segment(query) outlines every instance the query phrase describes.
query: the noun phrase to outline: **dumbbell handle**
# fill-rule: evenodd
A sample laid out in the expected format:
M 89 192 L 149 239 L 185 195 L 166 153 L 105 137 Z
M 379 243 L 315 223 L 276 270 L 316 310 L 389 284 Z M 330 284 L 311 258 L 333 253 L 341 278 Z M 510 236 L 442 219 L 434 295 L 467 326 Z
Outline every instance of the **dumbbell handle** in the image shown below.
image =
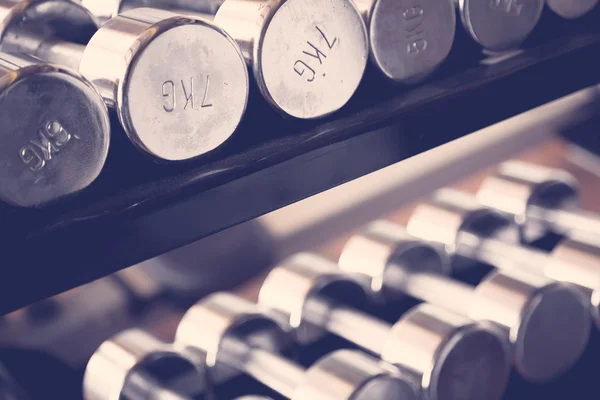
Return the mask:
M 410 296 L 461 315 L 469 315 L 469 311 L 474 299 L 474 291 L 472 286 L 450 278 L 438 274 L 424 273 L 407 273 L 395 274 L 392 268 L 388 279 L 390 286 Z
M 327 299 L 321 297 L 313 296 L 306 302 L 305 309 L 305 314 L 309 321 L 327 330 L 327 331 L 345 339 L 377 355 L 380 355 L 387 340 L 391 326 L 387 323 L 357 310 L 335 304 Z
M 124 389 L 123 396 L 132 400 L 140 399 L 149 400 L 190 400 L 190 397 L 183 396 L 168 389 L 163 387 L 160 383 L 143 373 L 138 372 L 130 375 L 128 378 L 127 384 Z
M 2 43 L 5 48 L 15 48 L 22 52 L 35 56 L 45 61 L 53 63 L 70 68 L 76 71 L 79 69 L 79 65 L 85 49 L 84 45 L 48 38 L 32 32 L 26 31 L 20 31 L 13 34 L 7 34 Z
M 547 225 L 553 230 L 559 233 L 569 235 L 576 234 L 578 237 L 585 236 L 589 237 L 594 243 L 600 243 L 600 216 L 596 213 L 587 212 L 583 210 L 574 210 L 550 209 L 531 206 L 528 210 L 528 218 L 533 221 Z
M 303 382 L 305 370 L 300 366 L 295 363 L 269 351 L 254 347 L 239 340 L 235 339 L 227 339 L 222 347 L 223 348 L 219 360 L 225 364 L 230 366 L 248 375 L 272 389 L 288 398 L 292 397 L 297 387 Z
M 499 269 L 513 269 L 517 266 L 527 269 L 529 272 L 540 275 L 545 275 L 544 269 L 550 260 L 548 254 L 540 250 L 504 242 L 501 240 L 490 238 L 481 238 L 469 233 L 464 232 L 458 235 L 457 253 L 463 256 L 487 263 Z

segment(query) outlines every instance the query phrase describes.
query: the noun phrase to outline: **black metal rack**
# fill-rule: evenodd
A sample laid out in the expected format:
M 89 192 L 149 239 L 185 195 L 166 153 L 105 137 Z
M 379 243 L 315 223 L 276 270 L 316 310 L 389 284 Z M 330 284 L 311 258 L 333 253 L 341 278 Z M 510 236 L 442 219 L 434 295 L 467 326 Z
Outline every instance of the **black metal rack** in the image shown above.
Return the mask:
M 105 170 L 92 186 L 76 197 L 40 210 L 2 209 L 2 247 L 5 263 L 0 274 L 0 314 L 98 278 L 361 176 L 420 153 L 600 81 L 600 24 L 593 18 L 585 27 L 564 37 L 531 42 L 524 52 L 495 65 L 484 65 L 458 51 L 453 53 L 445 68 L 427 83 L 413 88 L 397 88 L 375 76 L 367 76 L 356 96 L 343 111 L 325 120 L 314 122 L 283 120 L 259 101 L 253 101 L 242 127 L 223 149 L 202 159 L 182 165 L 157 165 L 143 158 L 133 150 L 115 124 L 113 145 Z

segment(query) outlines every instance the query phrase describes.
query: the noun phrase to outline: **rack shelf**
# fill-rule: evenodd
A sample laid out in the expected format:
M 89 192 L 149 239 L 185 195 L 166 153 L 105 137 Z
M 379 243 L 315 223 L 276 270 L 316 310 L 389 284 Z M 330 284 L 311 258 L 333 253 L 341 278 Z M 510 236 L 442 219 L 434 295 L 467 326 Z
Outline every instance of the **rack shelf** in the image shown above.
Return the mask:
M 185 165 L 156 165 L 136 153 L 115 126 L 113 145 L 105 170 L 92 186 L 76 197 L 40 210 L 2 210 L 3 225 L 0 231 L 5 264 L 0 275 L 0 313 L 4 313 L 106 275 L 356 178 L 420 153 L 600 81 L 600 33 L 593 29 L 529 46 L 525 51 L 497 64 L 486 65 L 456 56 L 450 59 L 447 66 L 427 83 L 410 89 L 394 87 L 375 76 L 367 76 L 358 93 L 342 112 L 322 121 L 302 122 L 281 119 L 257 99 L 251 99 L 247 118 L 232 140 L 217 153 Z M 466 69 L 461 60 L 471 64 Z

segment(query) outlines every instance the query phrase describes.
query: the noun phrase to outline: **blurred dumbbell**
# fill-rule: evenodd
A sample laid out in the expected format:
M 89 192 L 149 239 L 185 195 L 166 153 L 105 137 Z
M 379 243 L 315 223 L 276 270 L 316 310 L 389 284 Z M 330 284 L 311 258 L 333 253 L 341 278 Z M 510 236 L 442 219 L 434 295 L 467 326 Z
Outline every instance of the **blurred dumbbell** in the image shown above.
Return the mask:
M 492 272 L 476 288 L 431 271 L 430 246 L 423 247 L 415 238 L 411 241 L 403 227 L 384 221 L 376 221 L 347 242 L 340 257 L 339 264 L 344 271 L 362 273 L 371 277 L 374 289 L 391 296 L 403 293 L 476 320 L 485 320 L 495 322 L 504 328 L 513 346 L 515 366 L 522 376 L 533 382 L 541 382 L 553 379 L 568 369 L 579 359 L 587 344 L 590 332 L 589 302 L 581 292 L 568 284 L 553 282 L 541 277 L 520 272 Z
M 464 27 L 468 34 L 485 49 L 494 52 L 499 52 L 518 48 L 534 29 L 540 18 L 544 5 L 544 0 L 491 0 L 487 1 L 475 0 L 455 0 Z
M 533 241 L 550 230 L 565 235 L 584 235 L 600 245 L 600 215 L 585 211 L 580 208 L 579 187 L 577 180 L 570 174 L 563 170 L 550 168 L 519 161 L 509 161 L 501 164 L 495 173 L 485 179 L 481 185 L 477 194 L 477 199 L 482 205 L 508 213 L 521 228 L 524 242 Z
M 230 368 L 246 374 L 290 399 L 299 400 L 329 399 L 333 400 L 352 399 L 376 400 L 381 399 L 416 399 L 416 390 L 412 382 L 399 375 L 389 366 L 379 363 L 374 359 L 360 352 L 345 350 L 337 351 L 323 357 L 306 370 L 295 363 L 276 354 L 286 340 L 284 331 L 279 329 L 279 322 L 272 318 L 256 305 L 232 294 L 224 293 L 217 293 L 207 297 L 192 307 L 184 316 L 178 327 L 175 340 L 177 344 L 191 350 L 199 348 L 206 356 L 207 366 L 213 371 L 222 368 Z
M 550 254 L 534 248 L 519 245 L 517 227 L 502 214 L 494 210 L 481 206 L 473 196 L 451 189 L 443 189 L 437 191 L 429 202 L 421 204 L 416 208 L 409 221 L 407 229 L 412 234 L 422 239 L 441 244 L 451 254 L 488 263 L 496 268 L 509 270 L 517 268 L 558 281 L 574 283 L 583 289 L 584 293 L 591 298 L 591 314 L 597 326 L 600 327 L 600 248 L 569 238 L 562 240 Z
M 486 322 L 476 322 L 428 304 L 422 304 L 412 309 L 393 326 L 336 300 L 335 290 L 345 285 L 355 289 L 369 291 L 364 285 L 366 276 L 344 273 L 334 264 L 316 255 L 308 254 L 299 254 L 286 260 L 272 271 L 264 282 L 259 295 L 259 303 L 281 314 L 294 330 L 300 342 L 310 341 L 314 336 L 326 331 L 346 339 L 378 356 L 383 360 L 410 372 L 419 377 L 423 400 L 461 400 L 501 399 L 506 387 L 512 363 L 509 344 L 494 325 Z M 440 255 L 438 267 L 443 270 L 444 257 Z
M 119 334 L 107 340 L 101 345 L 90 359 L 86 368 L 83 385 L 83 395 L 85 400 L 111 400 L 116 399 L 139 400 L 184 400 L 191 399 L 194 393 L 181 393 L 175 388 L 171 388 L 153 376 L 150 371 L 153 365 L 157 365 L 162 362 L 171 362 L 170 369 L 176 366 L 180 372 L 187 371 L 192 371 L 196 373 L 198 380 L 198 389 L 207 387 L 203 380 L 204 374 L 201 363 L 189 361 L 184 355 L 177 352 L 169 345 L 140 330 L 130 329 Z
M 14 206 L 27 207 L 37 207 L 76 193 L 90 185 L 100 173 L 107 157 L 110 138 L 110 126 L 107 108 L 99 94 L 89 82 L 71 70 L 46 63 L 23 54 L 10 54 L 0 53 L 0 122 L 4 132 L 0 137 L 0 156 L 3 167 L 0 173 L 0 201 Z
M 360 14 L 351 0 L 333 0 L 325 2 L 318 0 L 269 0 L 257 2 L 252 0 L 147 0 L 143 1 L 111 0 L 84 0 L 84 4 L 103 18 L 109 17 L 122 10 L 138 6 L 140 3 L 154 7 L 175 7 L 184 13 L 202 13 L 206 19 L 214 19 L 214 23 L 231 35 L 239 45 L 263 96 L 276 110 L 296 118 L 309 119 L 323 117 L 336 111 L 345 105 L 355 92 L 364 74 L 369 52 L 368 37 Z
M 598 0 L 547 0 L 547 4 L 550 9 L 559 16 L 566 19 L 575 19 L 583 16 L 587 14 L 593 10 L 598 4 Z
M 232 135 L 244 113 L 248 96 L 248 74 L 239 48 L 225 32 L 211 23 L 190 17 L 183 17 L 166 11 L 150 9 L 134 9 L 114 18 L 98 29 L 99 21 L 76 0 L 5 0 L 0 5 L 0 48 L 4 51 L 29 53 L 45 60 L 76 69 L 96 87 L 108 105 L 114 108 L 129 138 L 136 147 L 156 160 L 185 160 L 199 156 L 216 148 Z

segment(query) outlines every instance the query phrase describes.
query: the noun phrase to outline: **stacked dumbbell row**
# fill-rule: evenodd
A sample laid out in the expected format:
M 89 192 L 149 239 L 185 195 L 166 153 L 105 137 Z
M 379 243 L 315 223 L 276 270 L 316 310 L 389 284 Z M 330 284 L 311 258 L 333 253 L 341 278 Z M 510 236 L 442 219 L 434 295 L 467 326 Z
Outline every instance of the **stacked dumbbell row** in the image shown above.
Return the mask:
M 324 2 L 317 0 L 224 0 L 83 0 L 6 0 L 0 8 L 0 52 L 24 52 L 36 57 L 2 53 L 0 64 L 5 83 L 2 87 L 2 122 L 10 134 L 3 135 L 4 178 L 0 190 L 0 201 L 22 207 L 40 206 L 84 189 L 97 177 L 106 159 L 111 137 L 106 105 L 115 111 L 131 143 L 154 160 L 180 161 L 196 158 L 220 146 L 233 134 L 244 115 L 248 99 L 249 83 L 247 64 L 265 100 L 285 115 L 305 119 L 323 117 L 343 107 L 356 90 L 364 74 L 368 58 L 390 80 L 417 84 L 443 64 L 454 42 L 456 20 L 453 1 L 423 1 L 416 6 L 389 0 L 337 0 Z M 486 2 L 457 2 L 464 28 L 482 47 L 496 52 L 517 48 L 539 22 L 544 0 L 498 1 Z M 573 18 L 589 12 L 598 0 L 549 0 L 548 5 L 562 17 Z
M 301 254 L 284 261 L 270 273 L 264 282 L 256 305 L 231 295 L 220 293 L 206 298 L 190 309 L 180 324 L 172 350 L 196 366 L 211 371 L 227 366 L 240 373 L 245 373 L 290 398 L 320 395 L 334 399 L 356 396 L 439 399 L 470 398 L 499 399 L 504 392 L 511 364 L 525 378 L 533 382 L 549 381 L 567 371 L 585 350 L 590 330 L 590 300 L 597 323 L 597 290 L 600 286 L 600 267 L 590 261 L 597 258 L 598 249 L 570 238 L 560 245 L 570 249 L 549 254 L 518 244 L 518 229 L 502 214 L 483 208 L 466 195 L 446 190 L 437 193 L 432 200 L 418 206 L 408 223 L 408 231 L 422 237 L 429 231 L 427 241 L 417 239 L 402 226 L 383 221 L 373 222 L 347 242 L 337 265 L 316 255 Z M 327 355 L 306 372 L 273 354 L 289 345 L 290 340 L 304 345 L 314 341 L 326 333 L 341 337 L 384 361 L 379 364 L 359 353 L 344 351 Z M 107 356 L 106 348 L 114 349 L 122 339 L 116 338 L 104 344 L 89 364 L 85 388 L 101 388 L 94 399 L 103 399 L 115 384 L 123 391 L 129 378 L 112 381 L 98 366 L 108 362 L 120 363 L 131 358 Z M 375 302 L 395 300 L 402 295 L 409 295 L 427 302 L 407 311 L 393 326 L 359 310 L 365 299 Z M 450 256 L 456 261 L 483 260 L 499 268 L 487 276 L 474 288 L 445 276 L 450 270 Z M 358 371 L 360 379 L 349 382 L 344 393 L 337 393 L 328 384 L 333 376 L 348 378 Z M 544 270 L 528 267 L 536 262 L 560 268 L 562 275 L 543 274 Z M 143 354 L 136 362 L 155 352 L 156 346 L 139 350 L 124 348 L 119 351 Z M 565 277 L 581 275 L 584 270 L 589 281 L 577 281 L 579 286 L 558 281 L 576 281 Z M 377 387 L 377 395 L 354 390 Z M 289 336 L 282 340 L 280 326 Z M 126 375 L 133 364 L 120 370 Z M 555 169 L 547 175 L 557 178 Z

